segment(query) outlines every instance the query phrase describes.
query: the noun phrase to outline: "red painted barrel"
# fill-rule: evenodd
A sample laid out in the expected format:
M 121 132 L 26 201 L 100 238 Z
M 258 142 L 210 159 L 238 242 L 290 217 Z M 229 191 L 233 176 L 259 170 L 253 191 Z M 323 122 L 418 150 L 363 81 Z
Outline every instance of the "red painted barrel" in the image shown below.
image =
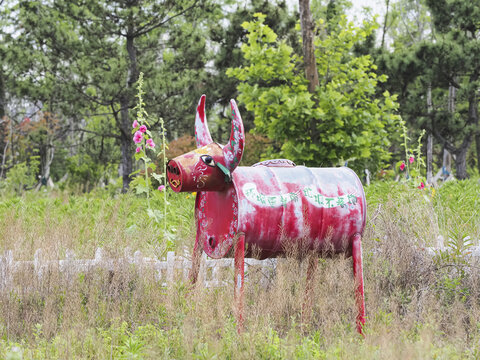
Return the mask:
M 247 254 L 263 258 L 282 254 L 291 242 L 301 242 L 303 246 L 320 251 L 351 252 L 351 242 L 354 234 L 362 234 L 366 218 L 366 202 L 362 185 L 356 174 L 350 168 L 308 168 L 303 166 L 289 167 L 256 166 L 252 167 L 237 167 L 233 173 L 233 182 L 226 190 L 219 192 L 198 192 L 196 201 L 197 241 L 203 244 L 204 251 L 211 257 L 216 258 L 228 256 L 237 233 L 244 232 L 247 245 Z

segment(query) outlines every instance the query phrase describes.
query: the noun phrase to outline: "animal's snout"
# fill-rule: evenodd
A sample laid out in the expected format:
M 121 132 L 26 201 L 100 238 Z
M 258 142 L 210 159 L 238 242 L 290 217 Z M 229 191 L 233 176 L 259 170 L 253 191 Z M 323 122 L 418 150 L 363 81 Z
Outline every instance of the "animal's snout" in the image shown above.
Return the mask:
M 170 160 L 167 164 L 167 178 L 171 188 L 176 192 L 180 192 L 182 188 L 182 172 L 178 164 L 175 160 Z
M 167 165 L 167 171 L 172 174 L 175 175 L 180 175 L 180 172 L 177 166 L 174 166 L 173 164 L 171 165 Z

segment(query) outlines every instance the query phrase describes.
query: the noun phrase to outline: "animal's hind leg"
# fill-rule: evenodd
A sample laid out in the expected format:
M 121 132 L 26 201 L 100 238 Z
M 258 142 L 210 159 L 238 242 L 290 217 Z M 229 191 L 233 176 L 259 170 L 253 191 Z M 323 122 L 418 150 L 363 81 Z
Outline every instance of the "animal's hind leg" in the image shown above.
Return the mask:
M 314 280 L 315 274 L 317 270 L 318 266 L 318 254 L 312 251 L 307 258 L 308 264 L 306 280 L 306 284 L 303 304 L 302 307 L 302 323 L 306 323 L 310 321 L 313 304 L 312 301 L 313 296 Z
M 362 258 L 361 235 L 357 233 L 353 237 L 352 246 L 353 268 L 354 277 L 355 285 L 355 292 L 356 302 L 358 310 L 358 314 L 356 319 L 357 329 L 358 332 L 363 335 L 362 330 L 363 326 L 365 323 L 365 309 L 364 292 L 363 275 Z
M 237 322 L 237 329 L 239 333 L 243 330 L 243 317 L 244 295 L 244 268 L 245 246 L 245 234 L 239 234 L 237 240 L 235 244 L 234 265 L 234 277 L 235 275 L 234 284 L 235 287 L 234 290 L 235 314 Z
M 189 275 L 189 279 L 193 286 L 193 284 L 195 284 L 198 278 L 199 268 L 200 270 L 201 257 L 203 250 L 203 244 L 199 241 L 198 237 L 199 237 L 197 233 L 197 235 L 192 256 L 192 266 Z

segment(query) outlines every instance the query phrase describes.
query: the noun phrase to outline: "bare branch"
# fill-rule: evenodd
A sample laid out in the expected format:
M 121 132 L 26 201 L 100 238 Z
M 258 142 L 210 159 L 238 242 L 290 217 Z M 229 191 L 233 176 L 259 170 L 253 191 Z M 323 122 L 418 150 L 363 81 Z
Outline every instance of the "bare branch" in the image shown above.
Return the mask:
M 120 139 L 120 136 L 116 134 L 111 133 L 99 132 L 85 129 L 79 128 L 78 128 L 73 131 L 80 132 L 97 135 L 95 137 L 101 136 L 104 137 L 119 139 Z
M 171 16 L 166 19 L 155 24 L 153 21 L 140 28 L 139 29 L 135 34 L 135 38 L 136 37 L 146 34 L 155 29 L 162 26 L 163 25 L 172 20 L 183 15 L 195 7 L 199 1 L 200 0 L 195 0 L 190 6 L 177 13 Z

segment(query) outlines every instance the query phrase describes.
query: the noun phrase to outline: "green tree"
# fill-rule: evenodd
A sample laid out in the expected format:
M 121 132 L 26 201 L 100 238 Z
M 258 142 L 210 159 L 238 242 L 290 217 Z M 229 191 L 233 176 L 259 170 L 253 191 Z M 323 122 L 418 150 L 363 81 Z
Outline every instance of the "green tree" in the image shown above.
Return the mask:
M 472 143 L 476 138 L 477 152 L 477 167 L 480 168 L 480 131 L 478 113 L 478 90 L 480 83 L 480 65 L 478 61 L 480 54 L 480 8 L 478 4 L 456 0 L 447 0 L 435 1 L 427 0 L 427 4 L 432 14 L 436 35 L 436 42 L 425 43 L 420 47 L 418 55 L 430 70 L 437 84 L 437 89 L 442 91 L 444 99 L 448 97 L 448 90 L 454 88 L 456 93 L 456 99 L 450 99 L 450 105 L 444 106 L 434 106 L 434 111 L 429 115 L 435 137 L 455 156 L 456 174 L 458 178 L 463 179 L 467 177 L 467 155 Z M 451 101 L 455 101 L 454 108 Z
M 40 55 L 52 54 L 49 72 L 62 93 L 56 108 L 78 124 L 108 110 L 108 115 L 115 125 L 107 134 L 116 139 L 121 149 L 121 169 L 123 180 L 123 191 L 127 190 L 133 168 L 131 124 L 132 120 L 131 111 L 135 105 L 135 85 L 140 71 L 145 72 L 147 96 L 146 103 L 152 105 L 151 114 L 164 115 L 166 123 L 174 127 L 182 128 L 186 102 L 191 114 L 195 100 L 190 99 L 200 94 L 206 58 L 205 40 L 202 36 L 205 21 L 213 8 L 209 1 L 189 0 L 175 1 L 169 0 L 159 1 L 135 0 L 101 1 L 85 0 L 67 1 L 20 2 L 20 25 L 25 42 L 30 42 Z M 25 70 L 22 75 L 30 82 L 35 81 Z M 83 132 L 85 127 L 76 125 Z
M 408 23 L 409 30 L 389 29 L 396 35 L 392 51 L 385 51 L 376 59 L 380 69 L 390 76 L 384 87 L 399 94 L 400 109 L 402 116 L 413 130 L 426 129 L 442 147 L 449 151 L 455 158 L 456 175 L 460 180 L 467 177 L 467 158 L 474 139 L 479 134 L 478 125 L 478 100 L 476 95 L 479 84 L 480 67 L 477 62 L 480 52 L 478 35 L 480 28 L 480 11 L 478 6 L 460 1 L 425 1 L 425 7 L 422 1 L 407 1 L 411 6 L 408 19 L 413 20 Z M 477 165 L 480 152 L 480 138 L 477 138 Z M 430 10 L 432 22 L 429 18 L 427 10 Z
M 390 13 L 391 23 L 387 36 L 391 39 L 393 48 L 396 49 L 412 47 L 419 42 L 431 38 L 433 31 L 433 24 L 425 0 L 398 0 L 391 5 Z
M 6 69 L 4 68 L 5 58 L 5 54 L 7 50 L 9 44 L 7 39 L 8 35 L 5 30 L 10 24 L 10 9 L 9 4 L 6 0 L 1 0 L 0 3 L 0 67 L 0 121 L 2 121 L 5 114 L 6 99 L 5 78 L 5 73 Z
M 272 28 L 279 38 L 284 40 L 298 52 L 301 47 L 295 25 L 299 15 L 294 12 L 290 11 L 285 0 L 250 0 L 246 2 L 230 4 L 232 11 L 225 14 L 225 21 L 218 21 L 209 26 L 209 37 L 214 47 L 219 49 L 214 54 L 214 67 L 215 71 L 207 80 L 206 90 L 213 101 L 206 102 L 208 106 L 213 107 L 220 104 L 218 117 L 223 118 L 224 111 L 229 108 L 229 100 L 237 97 L 238 79 L 225 75 L 228 68 L 240 67 L 244 65 L 245 61 L 240 48 L 243 43 L 247 41 L 247 34 L 242 25 L 244 21 L 252 19 L 254 14 L 260 11 L 266 15 L 265 24 Z M 224 122 L 209 123 L 213 131 L 217 132 L 215 138 L 219 141 L 227 142 L 230 131 L 230 121 L 227 117 Z M 246 131 L 250 130 L 254 127 L 253 118 L 247 112 L 243 112 L 243 120 Z M 240 111 L 244 110 L 243 104 L 239 104 Z
M 343 17 L 338 28 L 325 36 L 315 38 L 316 58 L 320 84 L 314 93 L 310 93 L 302 68 L 302 60 L 285 41 L 278 41 L 276 35 L 264 22 L 264 15 L 257 14 L 257 21 L 243 23 L 248 33 L 248 43 L 241 48 L 248 65 L 241 68 L 229 69 L 228 74 L 239 79 L 240 101 L 246 104 L 246 108 L 254 113 L 256 130 L 268 136 L 273 142 L 270 153 L 289 158 L 300 164 L 330 166 L 350 161 L 348 165 L 362 171 L 366 166 L 373 170 L 389 159 L 389 146 L 388 131 L 397 121 L 395 97 L 386 92 L 379 98 L 374 98 L 377 84 L 386 80 L 385 76 L 377 76 L 369 55 L 356 57 L 351 54 L 354 44 L 366 38 L 374 28 L 373 24 L 362 30 L 357 29 Z M 319 27 L 325 26 L 320 20 Z
M 10 102 L 15 105 L 14 114 L 10 114 L 10 121 L 16 123 L 19 130 L 24 119 L 32 122 L 29 126 L 30 130 L 35 130 L 27 136 L 35 140 L 28 146 L 37 146 L 36 151 L 29 152 L 40 155 L 40 179 L 50 180 L 51 167 L 55 159 L 56 149 L 60 142 L 64 142 L 68 126 L 67 117 L 69 113 L 76 113 L 82 104 L 81 99 L 76 99 L 79 91 L 70 91 L 64 84 L 73 78 L 69 60 L 62 57 L 65 44 L 72 45 L 78 37 L 73 30 L 73 25 L 60 15 L 54 16 L 46 10 L 48 2 L 20 2 L 12 1 L 12 6 L 10 10 L 10 29 L 5 38 L 9 44 L 8 49 L 5 53 L 6 85 Z M 15 159 L 19 144 L 11 142 L 9 146 L 13 165 L 17 160 Z M 57 42 L 51 39 L 64 39 Z M 20 157 L 17 161 L 23 161 Z
M 5 116 L 6 99 L 5 86 L 5 73 L 4 64 L 6 47 L 5 34 L 3 30 L 7 22 L 5 18 L 7 17 L 6 11 L 5 7 L 1 7 L 4 5 L 4 0 L 0 1 L 0 7 L 3 10 L 0 10 L 0 154 L 1 158 L 0 162 L 1 166 L 0 175 L 0 180 L 3 176 L 4 172 L 4 165 L 6 161 L 5 154 L 6 156 L 6 147 L 8 143 L 8 128 Z

